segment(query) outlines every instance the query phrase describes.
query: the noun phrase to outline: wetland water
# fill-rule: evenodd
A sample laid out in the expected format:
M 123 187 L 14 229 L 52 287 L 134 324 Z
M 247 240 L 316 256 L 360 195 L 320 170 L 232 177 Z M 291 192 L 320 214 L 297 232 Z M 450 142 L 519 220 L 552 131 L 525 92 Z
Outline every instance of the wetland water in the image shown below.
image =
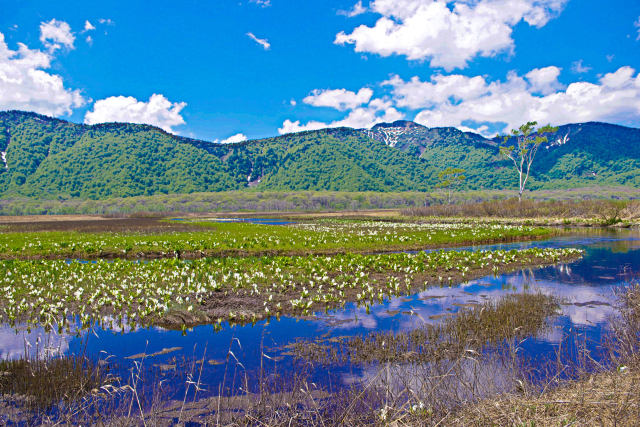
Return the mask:
M 84 354 L 95 360 L 108 360 L 115 368 L 115 373 L 126 379 L 139 354 L 155 355 L 144 358 L 143 364 L 156 379 L 165 379 L 179 398 L 184 391 L 185 377 L 175 373 L 181 366 L 190 366 L 189 360 L 204 359 L 201 377 L 205 390 L 197 396 L 217 395 L 219 385 L 226 373 L 228 386 L 233 371 L 242 377 L 257 378 L 261 364 L 267 372 L 286 373 L 296 371 L 301 366 L 283 347 L 299 340 L 327 339 L 367 334 L 372 331 L 399 331 L 413 329 L 425 323 L 436 322 L 470 305 L 498 299 L 506 294 L 527 290 L 562 297 L 561 314 L 553 319 L 551 327 L 539 336 L 529 338 L 520 344 L 522 351 L 535 360 L 552 360 L 557 348 L 570 331 L 578 330 L 592 356 L 597 359 L 600 341 L 609 317 L 614 314 L 614 288 L 633 282 L 640 276 L 640 231 L 626 231 L 580 230 L 571 235 L 544 241 L 460 248 L 454 250 L 506 249 L 573 247 L 586 250 L 583 259 L 570 263 L 482 278 L 451 287 L 434 287 L 407 297 L 394 298 L 373 306 L 368 310 L 350 303 L 340 310 L 317 314 L 316 318 L 303 320 L 285 317 L 243 326 L 223 324 L 221 330 L 208 326 L 200 326 L 183 333 L 156 328 L 115 331 L 99 329 L 68 334 L 46 333 L 38 327 L 30 331 L 16 330 L 7 325 L 0 326 L 0 358 L 19 358 L 26 352 L 46 351 L 68 354 Z M 313 380 L 326 385 L 329 377 L 333 388 L 349 384 L 368 375 L 367 366 L 343 366 L 324 367 L 315 365 L 311 373 Z

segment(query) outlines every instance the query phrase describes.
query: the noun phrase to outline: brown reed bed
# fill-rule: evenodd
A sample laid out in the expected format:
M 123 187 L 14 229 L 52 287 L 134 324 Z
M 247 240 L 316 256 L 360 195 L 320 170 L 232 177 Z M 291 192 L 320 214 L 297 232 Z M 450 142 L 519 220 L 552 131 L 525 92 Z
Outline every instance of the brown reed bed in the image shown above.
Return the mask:
M 559 220 L 570 223 L 601 225 L 614 225 L 620 223 L 624 220 L 637 220 L 640 216 L 640 202 L 636 201 L 623 200 L 535 200 L 527 199 L 520 202 L 515 198 L 475 202 L 463 202 L 452 204 L 435 204 L 428 206 L 406 208 L 402 211 L 402 215 L 416 217 L 450 217 L 473 218 L 520 219 L 536 219 Z

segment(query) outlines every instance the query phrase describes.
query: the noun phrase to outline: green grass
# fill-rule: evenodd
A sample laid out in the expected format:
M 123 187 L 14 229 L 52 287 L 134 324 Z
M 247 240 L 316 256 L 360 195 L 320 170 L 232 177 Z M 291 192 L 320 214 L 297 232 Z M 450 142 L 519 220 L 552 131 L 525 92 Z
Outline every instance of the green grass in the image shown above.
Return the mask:
M 417 249 L 442 245 L 452 245 L 533 239 L 553 235 L 550 229 L 521 226 L 466 224 L 431 224 L 328 220 L 292 226 L 274 226 L 239 223 L 201 223 L 204 231 L 154 234 L 118 233 L 40 232 L 10 232 L 0 233 L 0 258 L 79 258 L 83 259 L 110 258 L 145 258 L 178 257 L 196 258 L 204 256 L 249 255 L 292 255 L 318 253 L 369 252 Z

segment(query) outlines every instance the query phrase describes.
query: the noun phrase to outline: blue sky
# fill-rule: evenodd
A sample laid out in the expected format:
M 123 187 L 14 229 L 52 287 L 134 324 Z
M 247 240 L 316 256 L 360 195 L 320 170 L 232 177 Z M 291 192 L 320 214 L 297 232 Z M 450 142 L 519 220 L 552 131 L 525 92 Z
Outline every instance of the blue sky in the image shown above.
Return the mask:
M 241 140 L 329 126 L 369 127 L 377 122 L 399 119 L 415 120 L 428 126 L 454 126 L 491 135 L 530 120 L 553 124 L 597 120 L 640 127 L 640 3 L 636 0 L 386 0 L 286 1 L 282 0 L 84 1 L 0 0 L 0 110 L 25 109 L 78 122 L 128 121 L 150 123 L 177 134 L 211 140 Z

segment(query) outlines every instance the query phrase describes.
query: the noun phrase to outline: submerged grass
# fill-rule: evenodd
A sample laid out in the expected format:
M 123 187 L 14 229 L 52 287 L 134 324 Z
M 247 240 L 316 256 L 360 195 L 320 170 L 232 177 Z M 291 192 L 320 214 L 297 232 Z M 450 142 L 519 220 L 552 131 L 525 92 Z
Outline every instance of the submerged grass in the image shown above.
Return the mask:
M 53 357 L 24 357 L 20 359 L 0 361 L 0 412 L 8 413 L 13 412 L 27 413 L 36 416 L 51 412 L 61 406 L 66 412 L 70 408 L 76 408 L 86 396 L 97 392 L 99 388 L 110 382 L 108 367 L 95 363 L 86 357 L 69 355 Z
M 365 336 L 357 336 L 340 339 L 333 338 L 311 341 L 300 341 L 289 346 L 291 352 L 295 357 L 310 361 L 331 364 L 339 363 L 358 364 L 396 362 L 410 363 L 439 362 L 446 360 L 456 360 L 469 351 L 480 352 L 487 346 L 495 346 L 537 335 L 547 326 L 547 318 L 557 312 L 559 306 L 556 298 L 538 293 L 508 294 L 497 301 L 490 301 L 474 307 L 460 310 L 455 315 L 439 323 L 425 325 L 409 331 L 393 332 L 372 332 Z

